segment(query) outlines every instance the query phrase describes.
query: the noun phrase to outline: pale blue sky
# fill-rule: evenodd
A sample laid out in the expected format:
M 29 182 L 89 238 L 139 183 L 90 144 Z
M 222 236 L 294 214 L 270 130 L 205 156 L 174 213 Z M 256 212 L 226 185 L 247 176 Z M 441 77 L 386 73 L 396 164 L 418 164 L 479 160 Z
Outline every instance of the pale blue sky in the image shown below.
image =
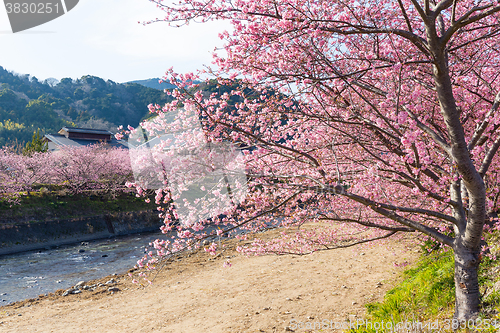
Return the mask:
M 223 46 L 217 34 L 229 26 L 225 23 L 193 24 L 186 27 L 178 28 L 169 27 L 166 23 L 162 22 L 144 26 L 138 22 L 162 17 L 163 12 L 147 0 L 80 0 L 77 6 L 66 14 L 52 21 L 26 31 L 12 34 L 5 8 L 0 2 L 0 66 L 18 73 L 35 75 L 40 81 L 52 77 L 59 79 L 66 77 L 77 78 L 89 74 L 119 82 L 156 77 L 161 77 L 167 68 L 173 66 L 175 71 L 181 73 L 198 69 L 211 64 L 211 54 L 215 47 Z

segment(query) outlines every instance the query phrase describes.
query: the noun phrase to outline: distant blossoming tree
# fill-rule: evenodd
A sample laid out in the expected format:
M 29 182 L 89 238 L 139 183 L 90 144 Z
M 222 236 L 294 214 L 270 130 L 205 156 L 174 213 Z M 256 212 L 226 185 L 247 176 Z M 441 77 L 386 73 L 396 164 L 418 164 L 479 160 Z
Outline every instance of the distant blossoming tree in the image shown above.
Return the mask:
M 481 260 L 481 238 L 484 224 L 498 211 L 500 124 L 500 69 L 500 3 L 479 0 L 373 0 L 369 1 L 239 0 L 183 1 L 172 8 L 160 1 L 154 1 L 165 13 L 165 21 L 178 26 L 192 21 L 229 20 L 234 28 L 219 35 L 225 41 L 224 56 L 214 55 L 218 77 L 240 78 L 231 82 L 220 79 L 220 83 L 233 84 L 231 90 L 207 96 L 192 91 L 189 84 L 198 77 L 169 72 L 167 78 L 180 87 L 173 93 L 177 101 L 164 107 L 152 106 L 160 127 L 165 116 L 179 105 L 198 114 L 209 142 L 232 141 L 242 147 L 247 167 L 248 193 L 246 199 L 224 215 L 210 220 L 225 227 L 219 233 L 232 231 L 237 226 L 257 227 L 277 223 L 287 226 L 309 226 L 267 243 L 255 242 L 252 252 L 305 253 L 361 243 L 407 232 L 420 232 L 452 248 L 455 255 L 456 319 L 469 319 L 477 316 L 479 309 L 478 267 Z M 177 228 L 185 246 L 202 237 L 190 231 L 200 229 L 202 222 Z M 180 241 L 154 243 L 161 255 L 180 248 Z M 166 181 L 157 192 L 157 203 L 170 202 Z M 349 243 L 341 233 L 354 224 L 365 233 L 348 235 Z M 166 229 L 171 229 L 174 212 L 165 213 Z
M 23 155 L 6 148 L 0 151 L 0 198 L 15 203 L 23 191 L 29 193 L 42 185 L 58 185 L 73 194 L 94 191 L 113 193 L 130 191 L 124 184 L 132 179 L 132 172 L 129 161 L 127 149 L 111 148 L 100 145 L 79 147 L 63 147 L 59 150 L 54 152 L 40 152 L 32 151 L 28 154 Z

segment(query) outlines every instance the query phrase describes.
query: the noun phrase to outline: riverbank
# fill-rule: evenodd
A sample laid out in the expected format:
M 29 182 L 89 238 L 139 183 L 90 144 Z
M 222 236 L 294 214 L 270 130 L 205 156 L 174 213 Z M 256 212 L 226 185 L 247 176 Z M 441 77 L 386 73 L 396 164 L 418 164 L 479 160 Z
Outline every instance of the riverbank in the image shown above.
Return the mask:
M 49 249 L 53 247 L 75 243 L 138 233 L 151 232 L 158 231 L 163 222 L 158 216 L 158 212 L 154 210 L 148 211 L 116 212 L 109 212 L 105 214 L 94 216 L 73 218 L 69 219 L 57 219 L 46 221 L 34 221 L 30 223 L 6 223 L 0 224 L 0 255 L 3 255 L 42 249 Z
M 124 193 L 116 193 L 114 195 L 93 191 L 76 194 L 70 194 L 63 190 L 55 191 L 44 191 L 40 190 L 39 192 L 30 192 L 29 196 L 25 193 L 19 197 L 17 203 L 11 203 L 5 200 L 0 200 L 0 225 L 7 224 L 11 225 L 23 223 L 54 220 L 59 219 L 67 219 L 96 216 L 112 213 L 153 210 L 157 207 L 153 200 L 147 203 L 144 197 L 136 197 L 134 192 Z
M 87 286 L 97 285 L 92 289 L 84 290 L 80 293 L 62 296 L 65 290 L 60 290 L 48 296 L 16 303 L 0 308 L 0 331 L 5 332 L 140 332 L 284 332 L 287 326 L 290 330 L 298 323 L 329 321 L 333 323 L 359 319 L 365 314 L 364 304 L 380 300 L 397 280 L 402 266 L 417 259 L 419 250 L 410 240 L 389 240 L 363 248 L 350 248 L 321 252 L 305 256 L 277 256 L 245 257 L 235 251 L 236 246 L 246 243 L 233 239 L 227 241 L 225 251 L 216 258 L 202 251 L 186 254 L 165 266 L 157 275 L 153 285 L 145 287 L 132 283 L 129 275 L 111 276 L 95 281 L 84 281 Z M 258 237 L 271 238 L 278 231 L 274 230 Z M 221 267 L 228 256 L 231 260 L 232 267 Z M 296 332 L 317 331 L 295 328 Z M 113 278 L 117 283 L 105 284 Z

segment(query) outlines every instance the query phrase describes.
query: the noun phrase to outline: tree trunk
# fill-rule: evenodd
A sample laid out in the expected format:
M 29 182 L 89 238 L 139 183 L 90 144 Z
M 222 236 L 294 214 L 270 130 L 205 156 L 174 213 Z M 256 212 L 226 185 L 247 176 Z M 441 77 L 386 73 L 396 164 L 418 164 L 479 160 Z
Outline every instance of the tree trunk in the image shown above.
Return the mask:
M 456 295 L 454 319 L 465 320 L 476 319 L 479 312 L 479 307 L 480 299 L 478 279 L 478 269 L 480 261 L 480 252 L 469 249 L 465 246 L 457 238 L 457 244 L 454 249 L 455 269 L 454 279 L 455 283 L 455 295 Z

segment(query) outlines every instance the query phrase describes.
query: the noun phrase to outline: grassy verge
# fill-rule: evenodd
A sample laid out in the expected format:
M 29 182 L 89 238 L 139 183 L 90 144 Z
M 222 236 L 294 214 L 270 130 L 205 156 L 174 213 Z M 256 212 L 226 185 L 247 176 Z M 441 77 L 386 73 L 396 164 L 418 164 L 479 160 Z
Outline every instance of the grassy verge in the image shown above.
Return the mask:
M 0 223 L 16 223 L 29 222 L 89 216 L 104 214 L 110 212 L 119 212 L 149 210 L 156 209 L 155 203 L 149 203 L 144 202 L 144 198 L 136 198 L 134 194 L 121 193 L 114 197 L 103 195 L 61 195 L 54 192 L 48 193 L 33 192 L 28 196 L 20 196 L 20 204 L 12 205 L 7 202 L 0 202 Z
M 440 250 L 423 255 L 420 261 L 404 272 L 401 278 L 402 282 L 387 293 L 383 302 L 366 304 L 368 314 L 364 320 L 367 325 L 361 325 L 356 329 L 352 329 L 348 332 L 355 333 L 382 332 L 449 332 L 453 324 L 458 324 L 452 321 L 455 301 L 454 290 L 454 261 L 452 251 L 446 251 Z M 478 331 L 485 332 L 497 332 L 500 328 L 500 276 L 500 262 L 494 257 L 500 250 L 499 242 L 500 234 L 496 233 L 487 235 L 488 244 L 492 245 L 488 256 L 484 256 L 479 271 L 479 280 L 482 299 L 482 305 L 480 317 L 477 323 Z M 420 326 L 416 323 L 428 323 Z M 408 323 L 406 327 L 401 323 Z

